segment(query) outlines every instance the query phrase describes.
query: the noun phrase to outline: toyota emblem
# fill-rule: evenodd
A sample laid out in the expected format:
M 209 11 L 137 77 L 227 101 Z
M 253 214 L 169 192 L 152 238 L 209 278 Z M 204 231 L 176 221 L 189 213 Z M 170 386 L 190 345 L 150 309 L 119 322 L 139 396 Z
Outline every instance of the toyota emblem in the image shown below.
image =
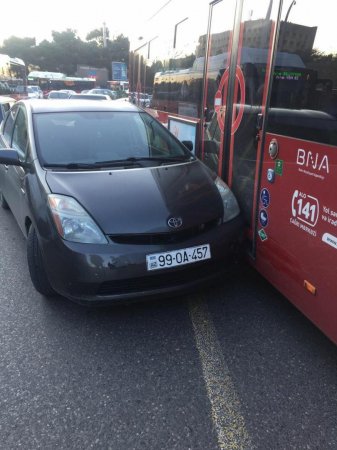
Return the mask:
M 167 221 L 169 227 L 176 229 L 181 227 L 183 222 L 181 217 L 172 217 L 168 219 L 168 223 Z

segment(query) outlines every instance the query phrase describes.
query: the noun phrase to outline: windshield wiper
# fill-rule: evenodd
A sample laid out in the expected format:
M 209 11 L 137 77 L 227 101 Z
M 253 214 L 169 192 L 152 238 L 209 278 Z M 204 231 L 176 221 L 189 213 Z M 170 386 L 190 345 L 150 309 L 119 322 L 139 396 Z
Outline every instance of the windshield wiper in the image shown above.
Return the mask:
M 134 165 L 140 166 L 140 164 L 135 161 L 121 160 L 113 160 L 111 161 L 102 161 L 91 163 L 75 163 L 75 162 L 64 164 L 45 164 L 45 168 L 59 168 L 71 170 L 84 169 L 90 170 L 91 169 L 97 169 L 107 167 L 135 166 Z
M 142 162 L 151 161 L 162 163 L 177 162 L 183 162 L 190 161 L 194 160 L 194 156 L 181 155 L 183 156 L 165 157 L 129 157 L 125 159 L 115 160 L 98 161 L 93 163 L 77 163 L 73 162 L 65 164 L 45 164 L 45 168 L 60 168 L 70 170 L 76 170 L 87 169 L 87 170 L 103 168 L 114 167 L 122 167 L 143 166 Z
M 132 166 L 136 164 L 136 165 L 140 166 L 135 161 L 123 160 L 112 160 L 108 161 L 99 161 L 92 163 L 70 163 L 65 166 L 68 169 L 90 169 L 110 167 Z
M 125 160 L 127 161 L 137 162 L 144 161 L 152 161 L 164 163 L 167 162 L 181 162 L 190 161 L 194 159 L 194 157 L 192 156 L 182 155 L 180 156 L 176 156 L 168 157 L 170 156 L 164 157 L 150 157 L 152 156 L 146 157 L 130 157 Z

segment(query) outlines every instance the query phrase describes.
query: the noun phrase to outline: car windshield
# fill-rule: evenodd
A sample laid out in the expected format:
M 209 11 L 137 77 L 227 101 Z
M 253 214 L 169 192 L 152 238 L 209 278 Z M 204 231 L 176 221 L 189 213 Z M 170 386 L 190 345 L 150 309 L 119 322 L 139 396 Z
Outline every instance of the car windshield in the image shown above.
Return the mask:
M 119 167 L 125 165 L 152 166 L 180 161 L 186 161 L 194 158 L 191 153 L 151 116 L 145 113 L 133 112 L 116 112 L 106 111 L 92 112 L 79 112 L 41 113 L 34 115 L 34 125 L 38 157 L 43 166 L 66 167 L 74 169 L 90 168 L 92 165 L 96 167 Z

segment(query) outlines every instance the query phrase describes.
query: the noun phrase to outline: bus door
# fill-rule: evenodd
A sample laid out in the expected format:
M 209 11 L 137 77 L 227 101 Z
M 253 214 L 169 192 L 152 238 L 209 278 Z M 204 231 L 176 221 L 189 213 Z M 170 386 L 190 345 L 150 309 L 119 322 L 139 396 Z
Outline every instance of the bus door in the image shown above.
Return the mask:
M 236 0 L 232 0 L 226 1 L 220 0 L 211 3 L 209 13 L 209 19 L 208 32 L 206 38 L 202 42 L 205 47 L 206 57 L 204 73 L 203 100 L 203 121 L 201 145 L 201 155 L 203 160 L 212 170 L 225 179 L 223 172 L 224 144 L 225 136 L 224 130 L 226 117 L 231 109 L 227 107 L 227 97 L 229 80 L 231 53 L 235 20 L 236 6 Z
M 337 58 L 337 35 L 334 18 L 329 14 L 332 4 L 330 0 L 323 0 L 309 11 L 306 0 L 297 0 L 282 11 L 269 100 L 269 108 L 266 115 L 261 178 L 258 193 L 256 256 L 255 266 L 268 279 L 333 341 L 337 344 L 337 206 L 336 195 L 337 173 Z
M 206 115 L 213 98 L 214 111 L 205 130 L 204 137 L 203 160 L 227 182 L 236 196 L 247 227 L 248 246 L 251 252 L 254 246 L 255 210 L 258 176 L 258 164 L 261 148 L 261 125 L 266 102 L 275 26 L 280 1 L 266 0 L 243 0 L 237 2 L 236 9 L 233 3 L 231 12 L 231 2 L 219 2 L 212 7 L 210 24 L 208 62 L 206 67 L 208 84 L 205 88 L 206 96 L 205 107 Z M 223 65 L 215 71 L 215 63 L 220 55 L 220 42 L 225 56 Z M 226 28 L 216 27 L 218 23 L 225 24 Z

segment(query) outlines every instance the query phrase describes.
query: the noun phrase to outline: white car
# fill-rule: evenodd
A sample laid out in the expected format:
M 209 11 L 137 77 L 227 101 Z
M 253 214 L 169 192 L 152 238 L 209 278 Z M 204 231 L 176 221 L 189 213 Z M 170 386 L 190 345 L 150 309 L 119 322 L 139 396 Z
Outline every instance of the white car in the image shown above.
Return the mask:
M 113 100 L 117 99 L 117 94 L 113 91 L 109 89 L 99 88 L 94 88 L 96 89 L 92 89 L 87 92 L 89 94 L 94 94 L 107 95 Z
M 41 98 L 42 100 L 43 96 L 43 92 L 39 86 L 35 85 L 31 85 L 28 87 L 32 89 L 29 90 L 32 90 L 38 94 L 38 97 L 36 98 Z M 28 94 L 29 96 L 29 91 Z
M 27 98 L 40 98 L 40 96 L 39 92 L 34 89 L 33 86 L 28 86 L 18 85 L 15 90 L 16 95 L 17 94 L 20 94 L 27 95 Z

